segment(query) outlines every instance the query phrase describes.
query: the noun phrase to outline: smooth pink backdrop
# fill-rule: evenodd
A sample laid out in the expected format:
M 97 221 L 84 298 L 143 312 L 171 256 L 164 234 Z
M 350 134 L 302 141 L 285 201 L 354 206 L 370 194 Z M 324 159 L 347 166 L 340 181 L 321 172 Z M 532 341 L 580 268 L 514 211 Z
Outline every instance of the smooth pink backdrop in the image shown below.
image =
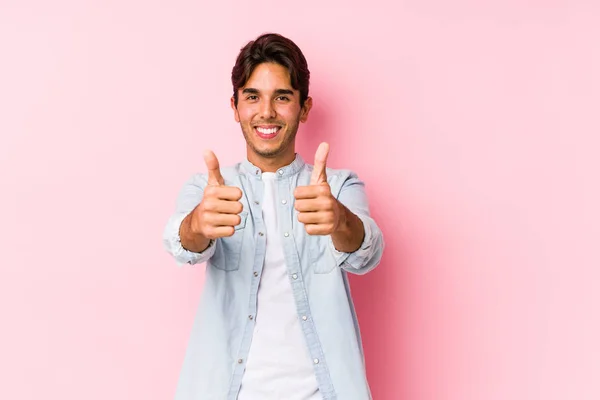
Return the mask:
M 161 233 L 182 183 L 194 172 L 203 171 L 202 150 L 212 148 L 225 165 L 245 156 L 244 140 L 229 108 L 230 71 L 239 48 L 262 32 L 275 31 L 290 36 L 305 51 L 312 74 L 313 113 L 299 133 L 299 151 L 310 161 L 320 140 L 331 142 L 330 166 L 352 168 L 366 181 L 374 215 L 383 228 L 388 246 L 381 266 L 371 274 L 351 279 L 365 343 L 369 379 L 375 400 L 594 400 L 600 398 L 600 5 L 590 0 L 515 1 L 372 1 L 352 4 L 345 1 L 80 1 L 0 0 L 0 312 L 0 399 L 121 400 L 171 399 L 203 283 L 203 266 L 178 268 L 162 248 Z

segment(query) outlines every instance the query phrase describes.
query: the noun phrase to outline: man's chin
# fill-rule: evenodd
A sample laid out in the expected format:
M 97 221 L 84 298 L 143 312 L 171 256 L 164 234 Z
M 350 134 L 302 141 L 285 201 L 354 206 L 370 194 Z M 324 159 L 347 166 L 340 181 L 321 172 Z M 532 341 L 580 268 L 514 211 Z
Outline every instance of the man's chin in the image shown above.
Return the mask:
M 281 154 L 281 150 L 282 149 L 279 148 L 275 149 L 271 149 L 265 150 L 267 149 L 256 150 L 255 148 L 255 153 L 261 157 L 266 158 L 274 158 Z

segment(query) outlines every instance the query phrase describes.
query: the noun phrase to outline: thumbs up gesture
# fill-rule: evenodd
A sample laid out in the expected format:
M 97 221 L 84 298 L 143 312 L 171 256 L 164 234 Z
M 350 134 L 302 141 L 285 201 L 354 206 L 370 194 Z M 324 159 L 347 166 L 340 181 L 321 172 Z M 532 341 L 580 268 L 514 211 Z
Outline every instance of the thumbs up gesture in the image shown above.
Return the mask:
M 326 143 L 321 143 L 316 152 L 315 156 L 314 167 L 309 186 L 305 186 L 297 187 L 294 193 L 295 199 L 295 209 L 299 212 L 298 217 L 298 221 L 304 224 L 306 232 L 310 235 L 328 235 L 336 232 L 343 222 L 345 215 L 343 206 L 332 195 L 330 186 L 327 182 L 326 167 L 327 159 L 329 152 L 329 145 Z
M 205 189 L 203 198 L 199 205 L 194 209 L 190 215 L 189 227 L 192 234 L 208 239 L 232 236 L 235 232 L 234 227 L 242 221 L 239 215 L 243 210 L 243 206 L 240 200 L 242 196 L 242 191 L 236 187 L 225 186 L 224 180 L 221 174 L 218 159 L 212 151 L 209 150 L 205 152 L 204 157 L 208 172 L 208 184 Z M 194 242 L 199 243 L 197 238 Z

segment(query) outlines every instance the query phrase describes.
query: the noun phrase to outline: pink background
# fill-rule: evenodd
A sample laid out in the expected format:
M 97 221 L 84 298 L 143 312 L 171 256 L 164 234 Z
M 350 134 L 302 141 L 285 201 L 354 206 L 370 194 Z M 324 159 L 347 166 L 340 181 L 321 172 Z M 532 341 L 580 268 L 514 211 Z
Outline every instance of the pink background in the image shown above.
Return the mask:
M 292 37 L 306 53 L 312 74 L 313 114 L 299 134 L 299 151 L 310 161 L 320 140 L 331 142 L 330 166 L 353 168 L 366 181 L 373 212 L 385 233 L 388 248 L 377 271 L 351 280 L 364 337 L 369 377 L 375 400 L 555 400 L 600 398 L 600 49 L 600 5 L 592 0 L 509 1 L 441 0 L 373 1 L 351 7 L 347 1 L 216 1 L 65 1 L 0 0 L 0 247 L 0 399 L 155 400 L 172 398 L 203 281 L 203 267 L 178 268 L 162 248 L 161 233 L 182 183 L 194 172 L 203 171 L 202 150 L 212 148 L 225 165 L 245 156 L 243 138 L 229 108 L 230 72 L 239 48 L 262 32 L 275 31 Z

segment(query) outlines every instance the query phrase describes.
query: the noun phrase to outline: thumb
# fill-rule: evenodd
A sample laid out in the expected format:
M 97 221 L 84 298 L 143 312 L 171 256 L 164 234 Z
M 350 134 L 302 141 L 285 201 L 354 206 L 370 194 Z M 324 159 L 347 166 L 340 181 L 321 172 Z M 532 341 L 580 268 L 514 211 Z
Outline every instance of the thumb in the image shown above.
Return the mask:
M 219 163 L 217 158 L 211 150 L 207 150 L 204 154 L 204 158 L 205 162 L 208 172 L 208 184 L 215 186 L 224 185 L 224 180 L 220 172 Z
M 317 185 L 327 182 L 326 167 L 327 159 L 329 151 L 329 144 L 324 142 L 319 145 L 315 155 L 314 168 L 311 176 L 310 185 Z

